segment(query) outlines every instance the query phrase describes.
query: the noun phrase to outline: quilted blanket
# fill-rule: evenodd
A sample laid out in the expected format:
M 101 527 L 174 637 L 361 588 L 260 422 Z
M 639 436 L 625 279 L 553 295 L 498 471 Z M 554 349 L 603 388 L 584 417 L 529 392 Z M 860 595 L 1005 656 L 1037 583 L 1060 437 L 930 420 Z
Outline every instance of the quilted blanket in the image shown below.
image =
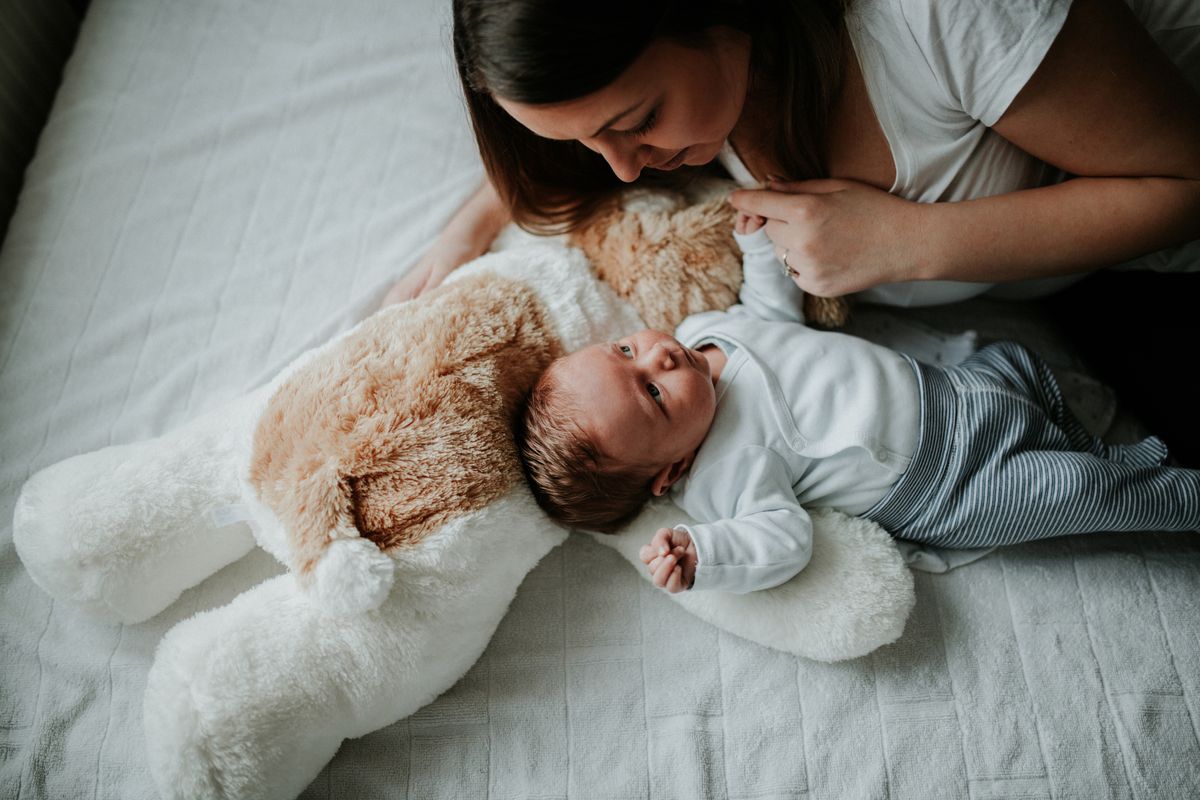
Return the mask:
M 227 600 L 279 569 L 266 553 L 253 553 L 189 592 L 158 618 L 130 627 L 91 624 L 58 607 L 28 579 L 13 550 L 9 525 L 17 490 L 31 473 L 75 453 L 154 436 L 251 389 L 304 350 L 360 319 L 416 258 L 481 176 L 449 58 L 447 4 L 441 0 L 207 0 L 93 0 L 0 258 L 0 798 L 154 798 L 141 725 L 141 699 L 154 647 L 175 622 Z M 824 665 L 771 651 L 704 623 L 641 580 L 618 553 L 576 533 L 529 574 L 484 655 L 455 687 L 413 716 L 344 746 L 302 797 L 487 798 L 1189 798 L 1200 788 L 1200 537 L 1150 534 L 1060 539 L 1009 549 L 944 574 L 916 574 L 917 606 L 900 641 L 856 661 Z M 995 300 L 923 316 L 940 330 L 1020 338 L 1065 371 L 1081 367 L 1036 314 Z M 1075 395 L 1105 398 L 1104 390 L 1080 377 Z M 887 312 L 866 311 L 861 324 L 888 326 Z M 1097 401 L 1094 423 L 1113 423 L 1109 407 Z

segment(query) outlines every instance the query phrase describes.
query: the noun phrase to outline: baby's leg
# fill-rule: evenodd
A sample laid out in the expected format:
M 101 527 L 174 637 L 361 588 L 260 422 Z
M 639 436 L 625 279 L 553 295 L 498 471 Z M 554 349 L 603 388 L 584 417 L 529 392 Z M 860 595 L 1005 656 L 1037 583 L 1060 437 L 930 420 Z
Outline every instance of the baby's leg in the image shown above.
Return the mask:
M 1200 531 L 1200 471 L 1158 466 L 1131 466 L 1084 453 L 1057 451 L 1028 451 L 1003 460 L 995 469 L 982 471 L 961 487 L 963 493 L 934 526 L 939 532 L 931 543 L 949 547 L 976 547 L 1011 544 L 1062 535 L 1093 532 Z M 905 534 L 911 538 L 925 538 L 916 532 Z
M 1168 456 L 1168 449 L 1161 439 L 1152 436 L 1131 445 L 1111 445 L 1089 432 L 1065 403 L 1060 387 L 1049 366 L 1037 355 L 1023 346 L 1014 342 L 1005 341 L 992 344 L 972 356 L 962 365 L 982 374 L 1024 396 L 1041 408 L 1067 438 L 1071 449 L 1109 460 L 1134 466 L 1156 466 L 1164 464 Z
M 947 381 L 949 400 L 935 392 L 930 420 L 948 425 L 943 434 L 924 441 L 918 459 L 919 467 L 904 479 L 904 505 L 884 508 L 879 517 L 894 535 L 945 547 L 970 548 L 1007 544 L 1067 534 L 1099 531 L 1200 530 L 1200 471 L 1162 467 L 1155 463 L 1153 441 L 1125 452 L 1146 463 L 1121 463 L 1093 450 L 1079 452 L 1080 435 L 1057 423 L 1067 412 L 1054 399 L 1056 386 L 1039 375 L 1033 358 L 1021 347 L 1002 345 L 985 348 L 959 367 L 940 373 L 927 371 L 927 381 Z

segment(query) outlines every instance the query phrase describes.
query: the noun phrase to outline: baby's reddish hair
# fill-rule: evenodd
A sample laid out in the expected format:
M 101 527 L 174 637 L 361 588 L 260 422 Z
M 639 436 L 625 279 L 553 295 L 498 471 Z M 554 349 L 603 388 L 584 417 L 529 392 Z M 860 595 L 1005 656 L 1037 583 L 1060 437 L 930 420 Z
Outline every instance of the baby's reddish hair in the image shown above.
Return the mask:
M 652 494 L 651 484 L 658 469 L 623 465 L 604 454 L 578 422 L 581 411 L 580 402 L 556 375 L 559 359 L 552 363 L 542 374 L 528 396 L 516 430 L 517 449 L 528 482 L 539 505 L 553 518 L 571 526 L 610 533 L 634 517 Z

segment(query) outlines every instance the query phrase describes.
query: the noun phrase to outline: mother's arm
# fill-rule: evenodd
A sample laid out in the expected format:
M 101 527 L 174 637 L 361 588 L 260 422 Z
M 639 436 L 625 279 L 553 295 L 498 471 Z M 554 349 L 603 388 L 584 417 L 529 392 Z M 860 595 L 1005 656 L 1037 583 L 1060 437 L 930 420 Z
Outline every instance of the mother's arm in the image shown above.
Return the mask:
M 1076 176 L 1060 184 L 956 203 L 916 204 L 854 182 L 830 180 L 790 183 L 777 188 L 796 193 L 738 192 L 732 200 L 739 209 L 771 218 L 767 232 L 801 274 L 796 282 L 814 294 L 838 295 L 886 282 L 921 279 L 947 279 L 996 282 L 1085 271 L 1200 237 L 1200 98 L 1120 0 L 1076 0 L 1060 33 L 1038 69 L 993 129 L 1035 156 Z
M 429 249 L 404 277 L 391 288 L 383 300 L 383 305 L 404 301 L 417 296 L 439 285 L 454 269 L 486 252 L 500 231 L 512 218 L 490 181 L 485 178 L 484 182 L 467 200 L 454 215 Z

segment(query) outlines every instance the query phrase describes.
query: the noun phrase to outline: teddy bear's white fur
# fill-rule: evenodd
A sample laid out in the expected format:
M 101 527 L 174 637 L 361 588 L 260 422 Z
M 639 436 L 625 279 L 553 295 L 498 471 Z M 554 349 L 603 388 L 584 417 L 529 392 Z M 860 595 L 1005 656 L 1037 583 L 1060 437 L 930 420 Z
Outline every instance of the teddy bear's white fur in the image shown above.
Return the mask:
M 205 611 L 176 625 L 161 642 L 149 675 L 143 708 L 150 766 L 164 798 L 288 798 L 301 793 L 346 738 L 361 736 L 415 711 L 455 683 L 480 656 L 526 573 L 567 534 L 539 512 L 525 486 L 516 485 L 488 505 L 453 517 L 411 546 L 381 550 L 364 538 L 347 535 L 318 559 L 306 588 L 293 572 L 269 579 L 220 608 Z M 182 592 L 259 544 L 294 569 L 294 542 L 248 480 L 253 437 L 273 393 L 309 360 L 334 351 L 350 332 L 289 366 L 272 384 L 158 439 L 77 456 L 38 473 L 26 485 L 15 508 L 14 541 L 34 581 L 57 599 L 100 619 L 134 624 L 168 607 Z M 752 595 L 677 595 L 692 612 L 749 639 L 812 658 L 830 660 L 856 657 L 899 637 L 913 601 L 912 578 L 887 534 L 870 524 L 829 513 L 816 515 L 813 562 L 792 583 Z M 503 275 L 534 288 L 565 351 L 641 328 L 638 312 L 594 277 L 582 253 L 556 242 L 524 243 L 460 270 L 455 279 L 484 274 Z M 635 552 L 660 515 L 679 512 L 657 505 L 624 534 L 602 538 L 642 570 Z M 221 518 L 231 513 L 248 515 L 254 530 Z

